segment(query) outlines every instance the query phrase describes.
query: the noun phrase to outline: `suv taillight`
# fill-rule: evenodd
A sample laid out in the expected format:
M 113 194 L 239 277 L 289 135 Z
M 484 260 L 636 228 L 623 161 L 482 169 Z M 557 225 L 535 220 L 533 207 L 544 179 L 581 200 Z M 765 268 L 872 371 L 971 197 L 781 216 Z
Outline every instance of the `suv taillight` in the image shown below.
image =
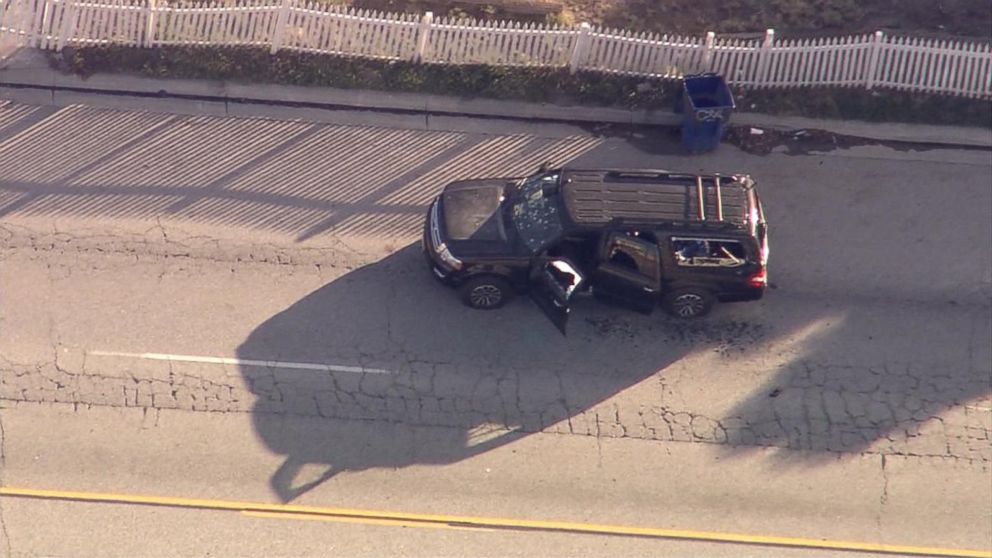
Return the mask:
M 757 272 L 748 277 L 747 281 L 747 285 L 751 288 L 762 288 L 766 287 L 767 283 L 767 273 L 764 267 Z

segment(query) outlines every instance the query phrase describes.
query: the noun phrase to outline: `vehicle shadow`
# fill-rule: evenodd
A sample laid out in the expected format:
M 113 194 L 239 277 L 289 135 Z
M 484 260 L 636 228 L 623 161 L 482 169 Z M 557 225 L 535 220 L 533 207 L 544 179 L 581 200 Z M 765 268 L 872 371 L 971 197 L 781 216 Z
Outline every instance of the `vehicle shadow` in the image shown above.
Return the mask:
M 841 305 L 805 292 L 776 289 L 762 302 L 721 307 L 709 318 L 688 323 L 661 315 L 643 316 L 582 299 L 576 306 L 565 338 L 525 296 L 493 312 L 470 310 L 431 277 L 416 246 L 409 246 L 375 263 L 340 276 L 259 325 L 236 351 L 240 360 L 328 364 L 329 369 L 295 369 L 282 366 L 241 366 L 241 373 L 255 400 L 251 415 L 256 434 L 270 451 L 284 458 L 270 479 L 272 491 L 283 501 L 291 501 L 341 472 L 460 462 L 539 432 L 660 441 L 718 444 L 721 452 L 736 456 L 762 448 L 781 448 L 777 462 L 810 465 L 864 452 L 988 458 L 987 426 L 967 411 L 976 399 L 989 396 L 987 307 L 969 310 L 910 304 L 845 299 Z
M 564 338 L 524 295 L 497 311 L 485 312 L 464 308 L 451 291 L 435 283 L 425 267 L 418 247 L 409 246 L 376 263 L 343 275 L 261 324 L 236 351 L 240 359 L 305 363 L 325 363 L 362 369 L 315 370 L 259 366 L 241 366 L 244 381 L 257 399 L 251 414 L 256 433 L 271 451 L 286 458 L 271 478 L 271 487 L 281 500 L 288 502 L 342 471 L 458 462 L 539 431 L 598 435 L 601 428 L 616 428 L 616 407 L 604 410 L 604 420 L 597 420 L 596 405 L 657 374 L 686 354 L 689 344 L 642 342 L 639 335 L 602 335 L 595 302 L 582 305 L 583 320 L 573 321 L 569 336 Z M 323 471 L 314 475 L 314 464 Z

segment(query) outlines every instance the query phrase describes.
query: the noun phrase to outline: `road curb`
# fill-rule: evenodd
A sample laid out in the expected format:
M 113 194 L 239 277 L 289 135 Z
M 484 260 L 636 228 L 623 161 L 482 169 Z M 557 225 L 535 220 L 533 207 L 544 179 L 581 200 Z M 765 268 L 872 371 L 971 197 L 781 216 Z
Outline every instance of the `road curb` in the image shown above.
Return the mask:
M 295 94 L 291 91 L 276 95 L 260 95 L 252 90 L 258 87 L 245 84 L 224 83 L 220 91 L 214 94 L 204 93 L 200 84 L 189 88 L 174 85 L 154 90 L 136 87 L 93 87 L 88 84 L 53 84 L 0 79 L 0 97 L 23 102 L 41 102 L 60 106 L 68 103 L 59 100 L 67 94 L 85 94 L 182 100 L 203 102 L 249 104 L 330 110 L 357 110 L 419 115 L 446 116 L 584 124 L 656 125 L 675 126 L 681 122 L 680 116 L 670 112 L 654 111 L 628 111 L 623 109 L 579 107 L 533 104 L 521 104 L 512 108 L 503 105 L 506 101 L 418 95 L 419 99 L 407 99 L 404 94 L 386 94 L 375 91 L 322 89 Z M 287 89 L 317 89 L 292 86 L 269 86 Z M 317 91 L 326 98 L 322 100 L 314 98 Z M 346 96 L 361 100 L 349 100 Z

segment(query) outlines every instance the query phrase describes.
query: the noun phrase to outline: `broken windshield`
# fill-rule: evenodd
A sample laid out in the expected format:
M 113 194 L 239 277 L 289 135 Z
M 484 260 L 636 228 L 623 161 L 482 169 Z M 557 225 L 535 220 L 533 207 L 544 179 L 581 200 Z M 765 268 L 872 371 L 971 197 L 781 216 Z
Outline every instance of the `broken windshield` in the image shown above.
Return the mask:
M 522 184 L 512 207 L 512 220 L 521 240 L 532 253 L 536 253 L 549 242 L 554 240 L 561 234 L 563 229 L 559 215 L 559 209 L 557 201 L 557 187 L 560 173 L 555 172 L 530 177 Z

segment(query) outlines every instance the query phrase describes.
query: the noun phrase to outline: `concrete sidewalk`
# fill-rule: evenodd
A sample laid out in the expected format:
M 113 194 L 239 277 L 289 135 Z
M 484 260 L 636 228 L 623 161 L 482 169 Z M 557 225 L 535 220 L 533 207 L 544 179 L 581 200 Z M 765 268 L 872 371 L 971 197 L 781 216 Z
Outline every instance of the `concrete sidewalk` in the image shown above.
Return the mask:
M 62 73 L 49 67 L 45 53 L 36 49 L 23 49 L 0 66 L 0 98 L 35 104 L 63 106 L 78 103 L 80 94 L 139 96 L 224 104 L 223 113 L 227 113 L 229 104 L 262 104 L 334 110 L 367 110 L 403 113 L 577 123 L 601 123 L 674 126 L 681 122 L 681 116 L 671 111 L 637 110 L 602 107 L 572 106 L 422 94 L 266 84 L 251 84 L 226 81 L 159 79 L 121 74 L 97 74 L 87 78 Z M 992 148 L 992 129 L 897 123 L 879 123 L 767 115 L 759 113 L 736 112 L 731 124 L 779 130 L 816 129 L 849 136 L 885 141 Z

